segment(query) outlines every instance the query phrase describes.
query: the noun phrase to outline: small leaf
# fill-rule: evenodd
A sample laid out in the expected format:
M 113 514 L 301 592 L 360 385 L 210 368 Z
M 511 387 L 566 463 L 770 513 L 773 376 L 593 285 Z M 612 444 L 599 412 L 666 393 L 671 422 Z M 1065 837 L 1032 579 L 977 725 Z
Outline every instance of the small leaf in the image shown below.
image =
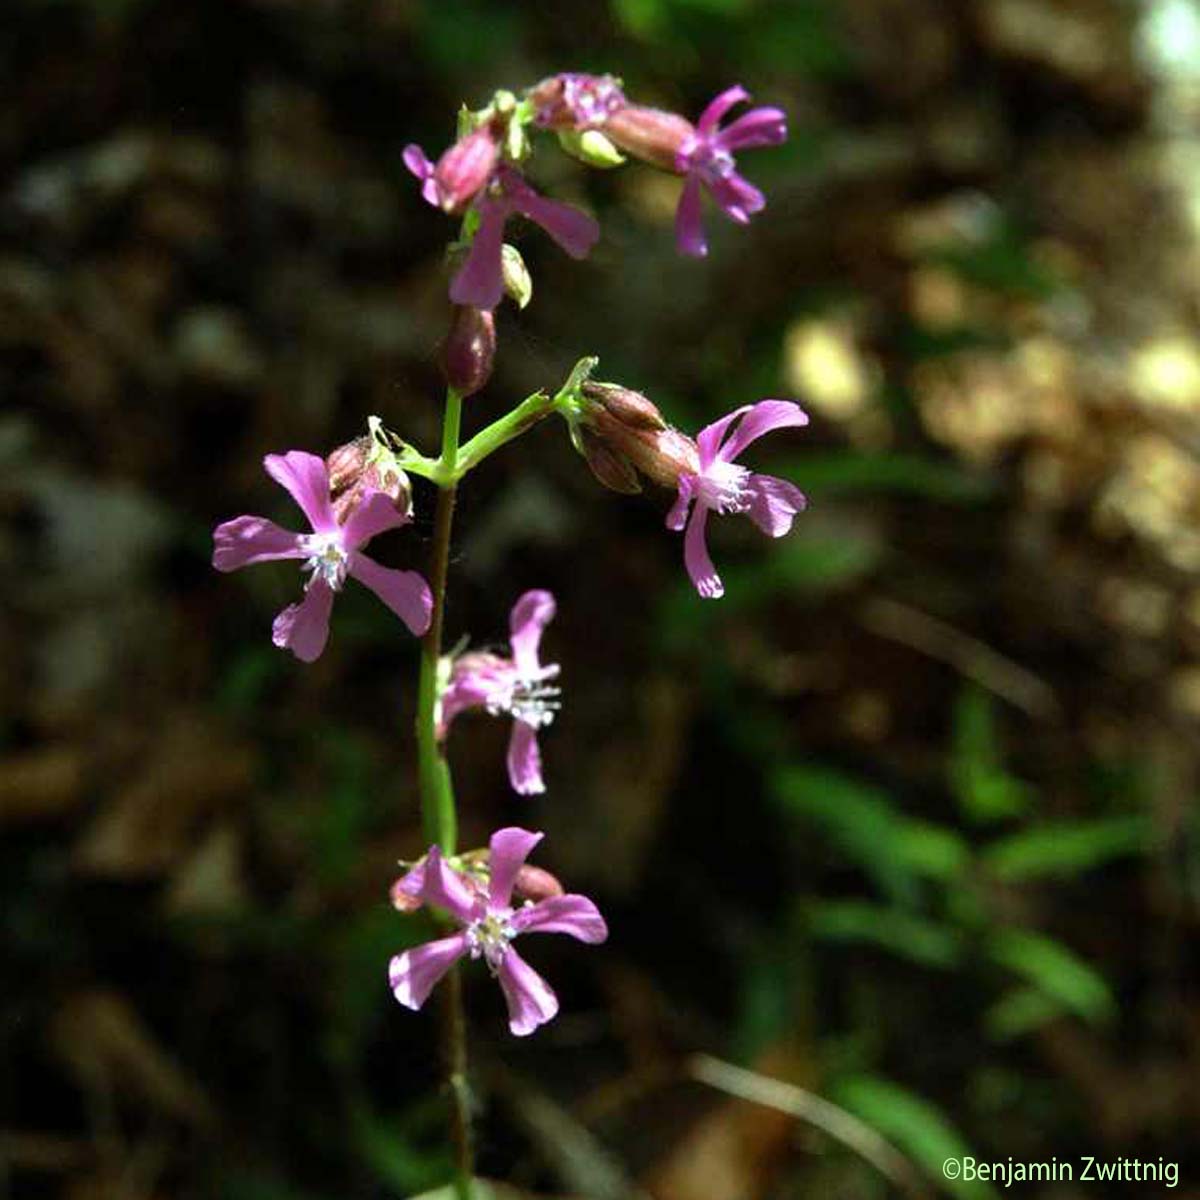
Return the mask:
M 1088 1020 L 1098 1022 L 1110 1019 L 1116 1015 L 1116 1005 L 1110 990 L 1102 976 L 1064 945 L 1040 933 L 1013 929 L 999 932 L 991 940 L 988 951 L 996 962 L 1021 976 L 1071 1011 Z
M 1001 1041 L 1010 1040 L 1032 1031 L 1061 1016 L 1065 1010 L 1062 1004 L 1036 987 L 1024 986 L 1009 990 L 989 1009 L 984 1018 L 984 1025 L 990 1036 Z
M 950 767 L 951 782 L 965 816 L 981 823 L 1002 820 L 1021 814 L 1029 808 L 1032 798 L 1030 789 L 1004 769 L 992 698 L 978 686 L 965 688 L 956 705 L 954 717 L 954 741 Z
M 830 1091 L 830 1098 L 856 1115 L 919 1163 L 932 1178 L 944 1184 L 948 1191 L 965 1200 L 982 1200 L 995 1197 L 996 1193 L 988 1184 L 977 1180 L 947 1180 L 942 1165 L 949 1160 L 960 1161 L 972 1157 L 970 1149 L 955 1128 L 939 1109 L 927 1101 L 892 1082 L 874 1075 L 858 1075 L 842 1078 Z
M 809 928 L 814 937 L 835 941 L 872 943 L 903 957 L 932 967 L 947 968 L 953 966 L 961 956 L 961 939 L 956 931 L 939 923 L 900 910 L 862 901 L 820 903 L 812 911 Z
M 1094 869 L 1115 858 L 1143 853 L 1149 843 L 1149 825 L 1142 816 L 1125 816 L 1088 821 L 1048 823 L 1024 830 L 992 843 L 982 856 L 984 864 L 999 880 L 1014 881 L 1050 876 L 1070 877 Z

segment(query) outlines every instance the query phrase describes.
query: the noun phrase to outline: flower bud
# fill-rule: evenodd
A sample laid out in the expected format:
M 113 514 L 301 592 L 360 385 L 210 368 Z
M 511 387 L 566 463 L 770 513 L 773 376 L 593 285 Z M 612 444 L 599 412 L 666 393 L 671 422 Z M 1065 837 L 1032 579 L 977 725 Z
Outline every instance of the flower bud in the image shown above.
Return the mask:
M 461 213 L 489 180 L 499 160 L 499 143 L 497 133 L 490 122 L 463 136 L 443 153 L 435 167 L 433 177 L 436 185 L 440 206 L 448 213 Z
M 625 468 L 632 468 L 659 486 L 676 488 L 681 474 L 697 474 L 699 470 L 698 448 L 693 440 L 667 424 L 654 404 L 644 396 L 621 385 L 589 381 L 580 385 L 581 401 L 578 420 L 581 426 L 580 448 L 593 472 L 602 483 L 619 491 L 627 491 L 628 476 Z M 598 444 L 608 454 L 602 455 L 594 448 Z
M 677 157 L 684 145 L 694 138 L 695 130 L 690 122 L 677 114 L 646 107 L 628 105 L 611 113 L 604 125 L 604 133 L 617 147 L 642 160 L 667 171 L 678 172 Z
M 634 428 L 653 430 L 667 429 L 667 424 L 657 407 L 644 395 L 618 384 L 599 381 L 587 380 L 581 384 L 580 390 L 583 396 L 599 404 L 617 419 Z
M 554 875 L 540 867 L 524 864 L 518 870 L 514 883 L 514 893 L 522 899 L 535 902 L 563 895 L 564 889 L 561 883 Z
M 372 439 L 365 435 L 334 449 L 326 458 L 326 466 L 328 473 L 331 493 L 338 493 L 356 481 L 366 467 L 372 446 Z
M 592 474 L 604 486 L 621 494 L 638 494 L 642 489 L 636 470 L 629 461 L 586 430 L 581 430 L 579 441 L 580 450 Z
M 531 89 L 528 95 L 535 108 L 535 123 L 543 128 L 574 130 L 593 129 L 603 125 L 613 112 L 625 105 L 625 98 L 618 79 L 610 75 L 597 76 L 577 73 L 563 73 L 546 79 Z
M 492 312 L 471 306 L 456 306 L 450 330 L 442 346 L 441 363 L 446 383 L 463 397 L 470 396 L 485 386 L 492 372 L 496 346 L 494 318 Z
M 406 473 L 401 469 L 393 451 L 380 441 L 369 436 L 363 436 L 337 448 L 328 455 L 326 460 L 334 513 L 339 524 L 344 524 L 371 491 L 382 492 L 390 497 L 398 512 L 408 516 L 411 512 L 411 483 Z

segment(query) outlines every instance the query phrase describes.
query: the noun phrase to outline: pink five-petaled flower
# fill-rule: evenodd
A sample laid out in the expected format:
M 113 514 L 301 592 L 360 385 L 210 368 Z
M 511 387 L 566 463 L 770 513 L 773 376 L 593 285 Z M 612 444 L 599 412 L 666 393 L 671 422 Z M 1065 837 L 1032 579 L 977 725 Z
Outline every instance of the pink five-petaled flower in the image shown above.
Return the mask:
M 539 645 L 543 630 L 556 612 L 555 598 L 545 590 L 532 590 L 523 594 L 515 603 L 510 615 L 511 659 L 483 651 L 465 653 L 454 660 L 448 680 L 439 699 L 438 736 L 444 738 L 454 717 L 467 709 L 482 708 L 492 715 L 511 715 L 513 722 L 507 757 L 507 768 L 511 785 L 518 794 L 528 795 L 545 792 L 536 730 L 553 722 L 561 690 L 549 683 L 560 673 L 558 664 L 540 664 Z
M 273 644 L 291 650 L 301 661 L 313 662 L 325 648 L 333 599 L 349 574 L 374 592 L 419 637 L 429 628 L 432 606 L 431 591 L 420 573 L 386 568 L 362 553 L 360 548 L 376 535 L 405 523 L 411 518 L 396 508 L 392 498 L 381 492 L 369 492 L 342 526 L 337 521 L 331 500 L 329 476 L 323 459 L 295 449 L 282 455 L 267 455 L 263 463 L 268 474 L 289 492 L 310 522 L 312 532 L 305 534 L 288 531 L 263 517 L 245 515 L 223 523 L 214 532 L 213 567 L 227 573 L 255 563 L 281 559 L 304 559 L 302 570 L 311 572 L 303 599 L 280 612 L 273 625 Z
M 707 254 L 707 244 L 702 223 L 700 190 L 705 187 L 720 208 L 732 219 L 744 224 L 766 204 L 764 194 L 737 173 L 734 151 L 779 144 L 787 138 L 786 114 L 778 108 L 760 107 L 749 110 L 723 129 L 717 128 L 721 119 L 732 106 L 749 99 L 749 93 L 738 84 L 719 94 L 702 113 L 692 134 L 684 140 L 676 155 L 676 168 L 687 176 L 676 214 L 676 236 L 679 252 L 699 257 Z
M 720 598 L 725 590 L 709 556 L 706 541 L 706 525 L 709 512 L 747 514 L 762 531 L 772 537 L 781 537 L 791 529 L 794 514 L 806 507 L 806 498 L 792 483 L 775 477 L 753 473 L 733 460 L 756 439 L 775 428 L 807 425 L 808 417 L 794 401 L 764 400 L 752 405 L 742 406 L 701 430 L 696 438 L 700 465 L 699 473 L 681 472 L 678 482 L 678 496 L 666 519 L 667 527 L 675 531 L 685 528 L 684 554 L 686 569 L 702 598 Z
M 456 962 L 465 956 L 483 959 L 500 984 L 506 998 L 512 1034 L 525 1037 L 557 1014 L 559 1001 L 547 983 L 510 945 L 515 936 L 530 932 L 565 933 L 591 945 L 605 941 L 609 931 L 594 903 L 582 894 L 566 894 L 516 907 L 512 905 L 513 885 L 522 864 L 543 835 L 512 826 L 495 832 L 490 841 L 488 888 L 465 879 L 447 864 L 437 847 L 431 847 L 422 869 L 420 898 L 447 911 L 463 927 L 454 935 L 421 945 L 392 958 L 389 967 L 390 986 L 398 1002 L 414 1010 L 420 1009 L 437 983 Z
M 485 186 L 478 190 L 474 203 L 478 224 L 465 260 L 451 281 L 449 296 L 455 304 L 490 310 L 498 305 L 503 295 L 502 252 L 505 222 L 514 214 L 523 215 L 542 227 L 563 250 L 576 259 L 585 258 L 599 238 L 599 226 L 593 218 L 573 207 L 541 196 L 525 180 L 521 172 L 502 164 L 493 172 Z M 438 194 L 432 182 L 434 169 L 418 146 L 406 148 L 404 160 L 410 171 L 422 181 L 422 194 L 428 202 L 438 205 Z

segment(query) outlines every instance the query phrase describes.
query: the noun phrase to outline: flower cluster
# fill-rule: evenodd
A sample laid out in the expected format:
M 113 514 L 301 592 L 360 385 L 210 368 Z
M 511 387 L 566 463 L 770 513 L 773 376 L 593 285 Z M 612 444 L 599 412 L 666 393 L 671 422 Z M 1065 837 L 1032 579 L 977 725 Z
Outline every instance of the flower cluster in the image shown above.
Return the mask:
M 493 310 L 505 292 L 504 237 L 506 221 L 518 214 L 541 226 L 571 257 L 584 258 L 599 238 L 599 227 L 591 217 L 570 206 L 542 197 L 527 181 L 522 168 L 530 152 L 529 129 L 555 131 L 564 150 L 594 166 L 611 167 L 624 162 L 621 151 L 684 179 L 676 217 L 676 242 L 681 253 L 699 257 L 708 253 L 701 212 L 701 191 L 705 191 L 728 217 L 743 225 L 766 205 L 764 194 L 739 174 L 735 156 L 739 151 L 782 143 L 787 137 L 786 114 L 774 107 L 752 108 L 723 128 L 720 123 L 732 107 L 751 98 L 739 84 L 722 92 L 706 107 L 694 125 L 682 115 L 629 103 L 619 81 L 613 77 L 562 72 L 529 89 L 521 102 L 511 93 L 499 91 L 488 106 L 460 119 L 460 137 L 434 163 L 416 143 L 405 147 L 403 162 L 419 182 L 426 202 L 462 219 L 464 256 L 450 283 L 450 298 L 457 304 Z
M 648 398 L 624 386 L 590 379 L 596 359 L 583 359 L 554 398 L 540 391 L 459 448 L 460 401 L 487 386 L 496 350 L 495 310 L 506 291 L 523 307 L 533 288 L 520 254 L 504 241 L 506 225 L 516 215 L 531 219 L 574 258 L 585 257 L 599 238 L 599 226 L 585 212 L 539 194 L 524 176 L 533 133 L 554 134 L 566 152 L 596 167 L 616 166 L 626 154 L 683 178 L 676 220 L 677 247 L 689 256 L 707 253 L 700 201 L 705 191 L 732 220 L 745 224 L 766 200 L 737 170 L 736 153 L 784 141 L 787 121 L 779 108 L 754 107 L 723 126 L 730 109 L 750 99 L 739 85 L 717 95 L 694 124 L 681 115 L 631 103 L 614 76 L 562 73 L 543 80 L 521 96 L 499 91 L 484 109 L 461 115 L 458 139 L 434 163 L 414 144 L 403 155 L 427 202 L 462 221 L 459 240 L 451 246 L 453 314 L 440 356 L 449 396 L 442 455 L 427 458 L 371 417 L 367 433 L 322 457 L 296 449 L 264 458 L 266 473 L 287 491 L 308 520 L 308 532 L 292 532 L 261 516 L 243 515 L 214 529 L 213 567 L 225 573 L 268 560 L 296 559 L 305 578 L 303 596 L 275 617 L 272 641 L 308 663 L 325 649 L 334 599 L 351 577 L 372 591 L 424 643 L 418 724 L 424 804 L 442 805 L 450 785 L 445 749 L 456 718 L 474 710 L 511 721 L 506 771 L 513 791 L 525 797 L 546 791 L 538 737 L 560 710 L 559 665 L 541 661 L 541 640 L 556 611 L 555 598 L 542 588 L 523 592 L 510 611 L 508 647 L 440 652 L 442 602 L 419 572 L 384 566 L 364 552 L 369 542 L 413 521 L 411 474 L 425 477 L 449 501 L 462 476 L 481 459 L 553 411 L 565 418 L 574 444 L 600 482 L 619 492 L 640 492 L 643 479 L 676 493 L 665 524 L 684 535 L 685 568 L 701 597 L 718 598 L 724 590 L 706 546 L 708 515 L 745 514 L 771 538 L 787 533 L 806 499 L 793 484 L 741 465 L 742 452 L 768 431 L 806 425 L 807 417 L 793 401 L 771 399 L 739 407 L 693 436 L 671 426 Z M 392 904 L 405 913 L 429 905 L 446 913 L 458 931 L 397 955 L 389 963 L 390 986 L 399 1003 L 416 1010 L 460 958 L 482 959 L 505 993 L 512 1033 L 526 1036 L 557 1014 L 555 993 L 511 945 L 525 932 L 559 932 L 593 945 L 606 939 L 608 927 L 590 899 L 565 892 L 555 877 L 524 860 L 543 835 L 512 826 L 494 833 L 487 848 L 454 855 L 453 795 L 448 822 L 438 816 L 439 841 L 392 886 Z M 443 591 L 452 504 L 438 504 L 432 577 Z

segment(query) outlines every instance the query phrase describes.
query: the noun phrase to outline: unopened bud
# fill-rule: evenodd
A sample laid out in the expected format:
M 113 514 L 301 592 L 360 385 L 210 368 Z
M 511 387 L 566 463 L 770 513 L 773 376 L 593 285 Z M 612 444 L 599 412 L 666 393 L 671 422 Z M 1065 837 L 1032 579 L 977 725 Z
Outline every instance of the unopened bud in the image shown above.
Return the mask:
M 354 483 L 366 467 L 372 446 L 372 439 L 365 435 L 334 449 L 326 458 L 326 464 L 331 492 L 336 494 Z
M 633 469 L 661 487 L 676 488 L 681 474 L 699 473 L 698 449 L 692 439 L 667 424 L 655 405 L 642 394 L 616 384 L 586 381 L 580 387 L 581 402 L 577 419 L 582 428 L 579 446 L 593 472 L 601 482 L 617 491 L 629 491 L 627 470 Z
M 638 494 L 642 489 L 636 470 L 624 456 L 611 449 L 603 442 L 586 430 L 582 430 L 579 439 L 581 452 L 594 477 L 605 487 L 622 494 Z
M 564 889 L 561 883 L 554 875 L 540 867 L 524 864 L 518 870 L 514 883 L 514 891 L 518 897 L 535 902 L 563 895 Z
M 618 384 L 607 382 L 587 380 L 581 384 L 580 391 L 584 397 L 599 404 L 616 418 L 633 428 L 652 430 L 662 430 L 669 427 L 655 404 L 642 394 Z
M 502 247 L 502 274 L 504 289 L 510 298 L 517 304 L 519 309 L 524 309 L 531 300 L 533 292 L 532 278 L 522 256 L 517 248 L 505 242 Z
M 464 397 L 472 395 L 485 386 L 492 373 L 496 344 L 494 317 L 491 311 L 465 305 L 455 307 L 451 328 L 443 344 L 441 358 L 443 373 L 448 385 Z
M 635 157 L 668 171 L 678 172 L 677 157 L 682 147 L 694 136 L 695 130 L 691 123 L 680 115 L 656 109 L 632 105 L 628 105 L 614 112 L 604 124 L 604 132 L 611 142 Z
M 434 177 L 441 207 L 448 213 L 461 213 L 487 183 L 496 167 L 499 156 L 499 137 L 490 122 L 466 134 L 445 151 L 434 168 Z
M 328 455 L 326 461 L 334 513 L 339 524 L 344 524 L 370 492 L 381 492 L 390 497 L 397 511 L 407 516 L 411 514 L 411 483 L 406 473 L 401 469 L 393 451 L 376 438 L 364 436 L 337 448 Z

